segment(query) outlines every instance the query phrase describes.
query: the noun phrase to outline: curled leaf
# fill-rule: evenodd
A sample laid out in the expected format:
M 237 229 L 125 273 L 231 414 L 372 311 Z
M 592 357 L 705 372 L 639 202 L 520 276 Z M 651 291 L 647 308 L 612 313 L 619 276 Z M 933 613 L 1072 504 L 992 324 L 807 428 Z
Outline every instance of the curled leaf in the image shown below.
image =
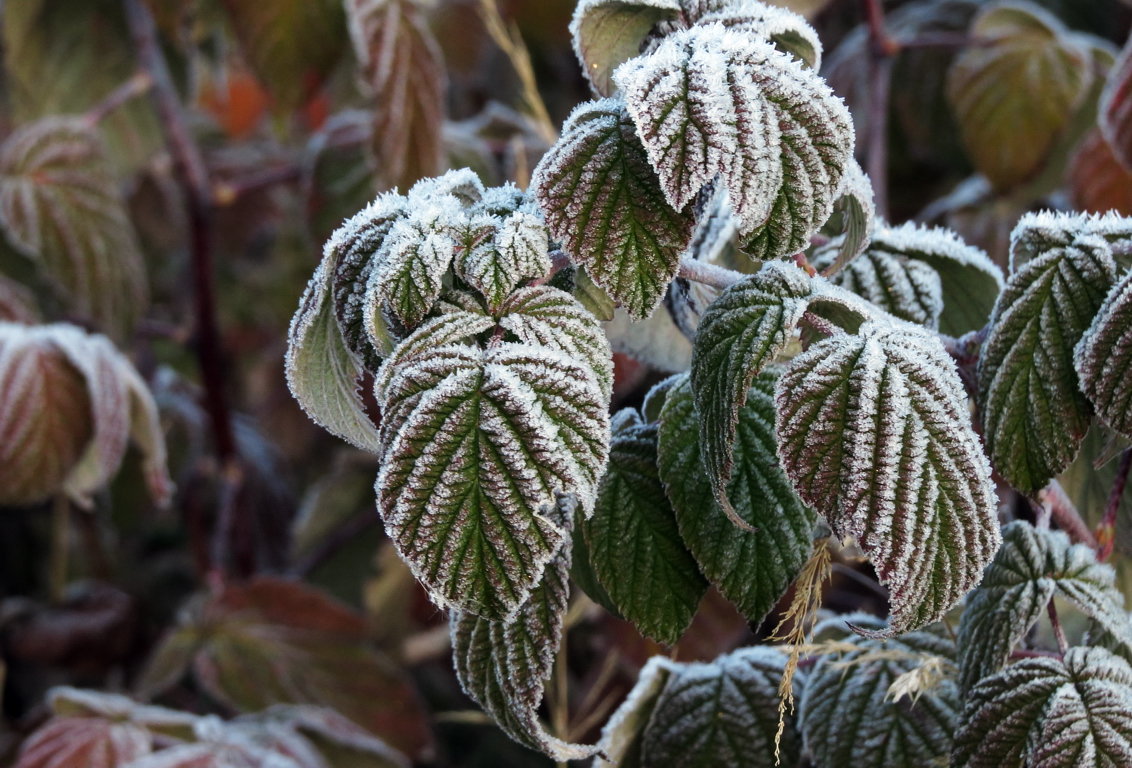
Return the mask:
M 1127 272 L 1108 294 L 1088 329 L 1077 343 L 1074 354 L 1075 368 L 1080 378 L 1081 389 L 1087 396 L 1104 422 L 1127 437 L 1132 437 L 1132 272 Z

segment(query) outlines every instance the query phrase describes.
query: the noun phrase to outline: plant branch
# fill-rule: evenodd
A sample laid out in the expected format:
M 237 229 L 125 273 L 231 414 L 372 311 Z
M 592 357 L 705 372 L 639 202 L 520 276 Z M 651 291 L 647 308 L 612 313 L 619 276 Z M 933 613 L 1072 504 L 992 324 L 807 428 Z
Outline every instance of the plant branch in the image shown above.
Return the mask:
M 869 84 L 865 169 L 872 182 L 876 211 L 879 216 L 886 217 L 888 213 L 887 176 L 888 157 L 887 132 L 893 61 L 899 50 L 899 45 L 887 32 L 882 0 L 861 0 L 869 31 L 870 41 Z
M 1051 597 L 1047 604 L 1047 613 L 1050 620 L 1053 632 L 1057 642 L 1060 653 L 1063 657 L 1068 650 L 1069 646 L 1054 603 L 1054 599 Z
M 1116 521 L 1117 515 L 1132 466 L 1132 446 L 1123 451 L 1101 522 L 1098 527 L 1096 536 L 1099 542 L 1097 558 L 1100 562 L 1104 562 L 1111 556 L 1114 545 Z
M 214 205 L 222 207 L 231 205 L 243 196 L 262 189 L 280 184 L 293 183 L 301 178 L 301 170 L 298 165 L 292 163 L 264 169 L 241 178 L 229 180 L 223 180 L 213 183 L 211 191 L 211 200 Z
M 204 386 L 205 403 L 225 484 L 221 496 L 234 501 L 239 490 L 226 485 L 230 481 L 239 482 L 240 474 L 236 466 L 239 460 L 225 388 L 225 368 L 218 327 L 214 287 L 212 212 L 212 190 L 204 160 L 192 137 L 165 59 L 158 43 L 156 27 L 152 15 L 142 0 L 123 0 L 139 65 L 152 81 L 151 95 L 174 165 L 175 177 L 184 191 L 190 232 L 191 277 L 194 290 L 195 351 Z M 213 557 L 219 556 L 213 567 L 225 568 L 230 542 L 218 540 L 230 528 L 220 519 L 214 529 Z M 222 500 L 221 518 L 225 513 Z
M 1085 544 L 1094 549 L 1097 547 L 1097 540 L 1058 481 L 1053 480 L 1044 488 L 1038 492 L 1037 499 L 1043 509 L 1048 511 L 1051 521 L 1057 524 L 1059 529 L 1065 531 L 1074 542 Z
M 136 97 L 149 91 L 153 85 L 153 79 L 148 72 L 142 70 L 137 72 L 118 86 L 99 102 L 86 112 L 83 118 L 88 125 L 93 127 L 98 124 L 121 106 Z
M 684 279 L 700 283 L 723 290 L 748 277 L 742 273 L 702 261 L 690 259 L 682 259 L 679 265 L 677 275 Z

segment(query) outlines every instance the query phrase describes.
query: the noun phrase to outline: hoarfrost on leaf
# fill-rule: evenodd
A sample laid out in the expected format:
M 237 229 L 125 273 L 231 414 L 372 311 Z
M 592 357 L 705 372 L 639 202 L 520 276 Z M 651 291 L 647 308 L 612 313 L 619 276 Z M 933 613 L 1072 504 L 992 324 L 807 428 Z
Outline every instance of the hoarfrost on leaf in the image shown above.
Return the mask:
M 968 598 L 958 633 L 959 683 L 963 691 L 968 691 L 984 678 L 1002 669 L 1017 644 L 1043 614 L 1049 601 L 1055 596 L 1067 601 L 1091 618 L 1110 636 L 1125 658 L 1132 658 L 1132 626 L 1123 610 L 1123 596 L 1114 586 L 1114 572 L 1111 567 L 1097 563 L 1094 551 L 1089 546 L 1072 544 L 1065 533 L 1039 529 L 1025 522 L 1016 521 L 1003 528 L 1003 545 L 986 571 L 982 583 Z
M 945 350 L 935 337 L 908 324 L 872 322 L 863 325 L 856 336 L 842 334 L 817 342 L 790 363 L 776 388 L 778 449 L 781 460 L 800 497 L 826 517 L 836 535 L 855 537 L 890 592 L 890 632 L 910 631 L 939 619 L 975 585 L 1000 544 L 996 497 L 988 463 L 970 423 L 964 389 Z
M 1056 768 L 1096 767 L 1118 768 L 1132 764 L 1132 670 L 1127 661 L 1103 649 L 1091 647 L 1071 647 L 1063 658 L 1025 658 L 980 681 L 966 697 L 961 722 L 956 734 L 951 764 L 957 768 L 1002 768 L 1029 765 Z
M 1132 271 L 1128 271 L 1110 291 L 1090 326 L 1076 346 L 1074 353 L 1074 362 L 1082 390 L 1095 407 L 1098 414 L 1105 423 L 1125 436 L 1132 439 Z

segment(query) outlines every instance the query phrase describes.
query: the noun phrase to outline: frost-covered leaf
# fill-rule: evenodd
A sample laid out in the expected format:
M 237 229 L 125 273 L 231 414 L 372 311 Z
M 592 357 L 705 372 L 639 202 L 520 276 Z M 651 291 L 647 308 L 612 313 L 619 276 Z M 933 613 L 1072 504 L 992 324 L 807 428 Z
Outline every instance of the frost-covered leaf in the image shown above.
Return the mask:
M 893 700 L 888 690 L 900 677 L 937 658 L 949 663 L 954 659 L 955 647 L 944 629 L 938 626 L 883 641 L 853 635 L 844 622 L 883 634 L 884 622 L 871 616 L 859 614 L 831 619 L 815 629 L 815 634 L 855 645 L 859 650 L 821 657 L 806 678 L 799 709 L 800 728 L 807 749 L 821 768 L 840 766 L 859 768 L 918 768 L 925 765 L 946 764 L 960 710 L 959 694 L 954 682 L 946 677 L 914 699 Z
M 326 768 L 408 768 L 410 762 L 408 758 L 368 731 L 332 709 L 308 705 L 274 705 L 264 711 L 251 716 L 256 724 L 262 723 L 270 728 L 272 734 L 295 735 L 310 743 L 317 751 Z M 240 718 L 239 722 L 247 722 L 249 718 Z M 297 739 L 292 738 L 287 741 L 294 744 Z
M 829 218 L 853 147 L 853 131 L 847 110 L 817 75 L 770 44 L 718 24 L 679 32 L 663 39 L 653 52 L 622 64 L 614 74 L 669 203 L 680 210 L 717 175 L 727 189 L 740 233 L 748 239 L 747 249 L 755 258 L 766 259 L 790 254 L 807 247 L 810 236 Z
M 174 686 L 187 671 L 208 695 L 238 711 L 257 712 L 277 703 L 314 704 L 331 708 L 408 754 L 417 757 L 432 741 L 422 705 L 409 680 L 392 662 L 369 646 L 365 622 L 359 614 L 321 592 L 300 582 L 260 577 L 239 586 L 230 586 L 214 596 L 195 599 L 180 613 L 179 624 L 165 634 L 138 686 L 151 696 Z
M 702 26 L 717 24 L 772 43 L 780 50 L 792 55 L 799 61 L 815 71 L 821 69 L 822 46 L 816 32 L 802 16 L 789 9 L 784 2 L 766 3 L 749 0 L 736 0 L 700 2 L 683 0 L 685 15 L 689 22 Z
M 929 228 L 910 222 L 895 227 L 884 225 L 875 227 L 868 252 L 882 252 L 925 264 L 933 269 L 939 276 L 943 306 L 939 321 L 940 332 L 955 336 L 982 328 L 989 317 L 1003 285 L 1002 271 L 978 248 L 968 245 L 953 231 L 942 228 Z
M 312 421 L 338 437 L 363 450 L 378 453 L 377 430 L 366 413 L 357 392 L 357 380 L 363 369 L 346 344 L 334 313 L 332 283 L 338 257 L 332 241 L 328 243 L 323 260 L 307 287 L 289 329 L 285 371 L 290 391 Z
M 576 7 L 570 27 L 575 52 L 585 74 L 595 91 L 602 96 L 612 96 L 615 89 L 611 77 L 613 70 L 623 62 L 638 55 L 644 42 L 658 23 L 676 19 L 680 12 L 680 0 L 581 0 Z
M 689 624 L 708 585 L 681 539 L 673 510 L 667 499 L 657 468 L 657 425 L 642 423 L 636 411 L 622 411 L 610 448 L 608 468 L 600 486 L 594 514 L 583 526 L 593 570 L 604 589 L 622 616 L 635 624 L 642 634 L 668 644 L 675 644 Z
M 434 231 L 418 222 L 402 218 L 393 225 L 382 246 L 382 261 L 375 268 L 374 278 L 377 296 L 404 325 L 411 327 L 417 325 L 431 310 L 443 287 L 442 280 L 455 252 L 455 244 L 451 237 Z
M 1000 672 L 981 681 L 966 698 L 961 724 L 957 731 L 951 764 L 957 768 L 1022 768 L 1029 765 L 1045 768 L 1074 768 L 1081 766 L 1116 768 L 1132 763 L 1132 670 L 1126 661 L 1101 648 L 1078 647 L 1069 649 L 1064 658 L 1028 658 L 1015 663 Z
M 1109 247 L 1100 236 L 1050 231 L 1030 225 L 1035 219 L 1023 218 L 1013 233 L 1011 250 L 1014 269 L 994 308 L 989 334 L 981 352 L 978 371 L 978 387 L 988 453 L 995 466 L 1010 483 L 1025 493 L 1035 492 L 1070 464 L 1089 425 L 1093 409 L 1080 389 L 1073 363 L 1073 351 L 1094 318 L 1116 277 L 1116 266 Z
M 1101 99 L 1098 122 L 1102 132 L 1113 153 L 1127 172 L 1132 172 L 1132 37 L 1124 47 L 1109 75 Z
M 1127 437 L 1132 438 L 1132 271 L 1128 271 L 1110 291 L 1090 326 L 1076 346 L 1074 360 L 1081 387 L 1104 422 Z
M 567 540 L 559 549 L 544 571 L 542 579 L 513 617 L 503 622 L 456 611 L 450 617 L 455 669 L 462 689 L 491 715 L 502 730 L 518 742 L 560 761 L 581 759 L 594 753 L 594 747 L 564 742 L 548 734 L 539 721 L 538 709 L 560 645 L 569 591 L 571 548 Z M 558 511 L 567 530 L 572 526 L 576 503 L 570 496 L 560 497 Z
M 435 602 L 497 620 L 512 616 L 538 581 L 545 567 L 564 542 L 567 532 L 547 517 L 558 491 L 576 494 L 588 510 L 605 463 L 608 446 L 608 416 L 602 391 L 590 368 L 553 349 L 504 342 L 482 350 L 469 346 L 422 347 L 416 356 L 390 358 L 378 375 L 377 396 L 384 412 L 383 434 L 389 434 L 376 490 L 388 534 Z
M 658 466 L 684 542 L 696 559 L 702 572 L 752 625 L 760 623 L 797 575 L 810 554 L 815 515 L 797 499 L 779 464 L 775 448 L 773 391 L 776 374 L 766 371 L 756 377 L 738 414 L 734 452 L 734 472 L 726 490 L 736 513 L 752 530 L 738 529 L 715 502 L 701 461 L 699 426 L 688 377 L 682 376 L 668 389 L 660 417 Z
M 117 340 L 126 336 L 149 302 L 145 264 L 116 181 L 105 159 L 103 145 L 94 128 L 79 119 L 50 117 L 24 126 L 12 133 L 0 147 L 0 223 L 9 241 L 41 268 L 66 300 L 68 312 L 91 320 Z
M 637 318 L 649 317 L 676 272 L 679 258 L 689 238 L 693 221 L 685 209 L 686 199 L 675 208 L 669 204 L 624 105 L 619 100 L 607 99 L 578 106 L 565 123 L 560 141 L 540 160 L 531 184 L 551 232 L 599 286 Z
M 492 233 L 470 249 L 465 250 L 457 260 L 457 272 L 465 281 L 483 295 L 492 309 L 498 309 L 523 279 L 541 277 L 550 271 L 551 265 L 548 253 L 548 231 L 541 218 L 529 213 L 517 212 L 510 215 L 497 225 Z
M 274 731 L 249 723 L 225 723 L 213 714 L 198 719 L 193 726 L 192 741 L 179 742 L 130 762 L 127 768 L 251 768 L 255 766 L 269 766 L 273 768 L 323 768 L 319 756 L 307 742 L 285 731 Z
M 940 618 L 977 583 L 1000 543 L 996 498 L 988 464 L 971 424 L 965 393 L 952 362 L 936 338 L 909 325 L 868 322 L 853 336 L 842 334 L 819 341 L 791 362 L 776 388 L 778 449 L 780 458 L 800 497 L 827 518 L 836 536 L 854 536 L 890 592 L 890 630 L 897 633 L 921 627 Z
M 830 278 L 832 282 L 871 302 L 895 317 L 932 329 L 936 329 L 943 309 L 942 287 L 939 274 L 923 262 L 905 258 L 878 248 L 870 248 L 857 258 L 851 261 Z M 812 261 L 815 268 L 824 271 L 834 264 L 841 249 L 839 241 L 832 241 L 827 247 L 816 253 Z
M 963 142 L 975 167 L 999 190 L 1007 190 L 1028 181 L 1040 173 L 1077 112 L 1087 99 L 1094 80 L 1091 46 L 1086 36 L 1070 32 L 1056 17 L 1031 2 L 1017 2 L 989 4 L 975 18 L 969 31 L 976 44 L 965 47 L 952 63 L 948 78 L 948 96 L 959 122 Z
M 842 185 L 834 205 L 833 217 L 839 220 L 841 234 L 835 238 L 836 253 L 822 274 L 834 274 L 860 254 L 870 243 L 876 219 L 875 203 L 871 180 L 855 160 L 851 160 L 842 179 Z
M 1003 545 L 986 571 L 982 582 L 968 599 L 958 634 L 959 685 L 966 691 L 1004 666 L 1015 647 L 1044 612 L 1050 599 L 1056 596 L 1068 601 L 1108 631 L 1127 653 L 1132 650 L 1132 626 L 1123 610 L 1123 597 L 1114 586 L 1114 572 L 1109 566 L 1098 564 L 1092 548 L 1072 544 L 1065 533 L 1039 529 L 1018 520 L 1003 528 Z
M 806 310 L 813 288 L 810 279 L 798 268 L 786 263 L 768 262 L 759 273 L 726 289 L 702 316 L 693 350 L 691 380 L 697 411 L 700 415 L 700 439 L 704 464 L 717 501 L 726 512 L 731 508 L 725 490 L 732 471 L 732 452 L 738 416 L 754 377 L 784 349 L 794 328 Z
M 392 341 L 377 300 L 370 292 L 375 268 L 380 261 L 379 250 L 396 222 L 408 213 L 407 200 L 399 195 L 387 194 L 381 196 L 352 217 L 333 233 L 325 247 L 321 269 L 332 273 L 331 288 L 335 318 L 346 346 L 368 371 L 374 372 L 392 348 Z
M 644 732 L 658 699 L 670 676 L 683 666 L 663 656 L 652 656 L 640 671 L 637 681 L 627 697 L 605 724 L 599 744 L 599 754 L 593 761 L 592 768 L 633 768 L 641 765 Z
M 770 768 L 775 765 L 776 733 L 778 726 L 778 687 L 786 665 L 787 655 L 777 648 L 758 646 L 738 650 L 707 663 L 696 662 L 678 666 L 670 672 L 644 730 L 641 766 L 732 766 L 747 768 Z M 779 743 L 782 765 L 796 765 L 801 757 L 801 743 L 795 728 L 790 723 L 785 730 Z
M 165 460 L 165 444 L 152 395 L 134 368 L 106 337 L 87 334 L 72 325 L 26 326 L 0 322 L 0 386 L 6 394 L 0 406 L 0 465 L 5 481 L 0 486 L 0 503 L 15 505 L 42 502 L 54 494 L 65 493 L 81 506 L 90 506 L 92 493 L 103 487 L 118 470 L 132 437 L 142 451 L 144 476 L 156 501 L 163 504 L 171 491 Z
M 532 286 L 513 292 L 500 309 L 499 325 L 522 343 L 546 347 L 583 360 L 588 363 L 607 400 L 612 390 L 613 374 L 610 347 L 601 326 L 581 304 L 567 293 L 547 286 Z
M 345 34 L 342 3 L 338 0 L 281 0 L 268 4 L 252 0 L 227 0 L 224 5 L 245 59 L 272 96 L 281 115 L 296 108 L 313 95 L 324 78 L 328 76 L 342 54 Z
M 372 139 L 378 177 L 386 187 L 407 186 L 418 179 L 439 173 L 442 162 L 442 131 L 445 115 L 445 95 L 447 80 L 442 53 L 425 17 L 421 0 L 348 0 L 345 4 L 351 40 L 366 84 L 374 95 L 375 117 Z

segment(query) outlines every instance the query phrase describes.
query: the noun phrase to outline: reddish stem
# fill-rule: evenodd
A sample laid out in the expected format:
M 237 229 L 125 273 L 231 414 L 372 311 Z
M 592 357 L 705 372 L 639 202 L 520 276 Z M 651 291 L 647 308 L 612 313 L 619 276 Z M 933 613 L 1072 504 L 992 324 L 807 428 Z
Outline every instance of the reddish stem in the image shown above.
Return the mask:
M 1115 477 L 1101 522 L 1097 529 L 1096 536 L 1099 543 L 1097 557 L 1100 562 L 1106 561 L 1111 555 L 1113 550 L 1115 537 L 1116 518 L 1132 466 L 1132 448 L 1128 448 L 1122 454 Z

